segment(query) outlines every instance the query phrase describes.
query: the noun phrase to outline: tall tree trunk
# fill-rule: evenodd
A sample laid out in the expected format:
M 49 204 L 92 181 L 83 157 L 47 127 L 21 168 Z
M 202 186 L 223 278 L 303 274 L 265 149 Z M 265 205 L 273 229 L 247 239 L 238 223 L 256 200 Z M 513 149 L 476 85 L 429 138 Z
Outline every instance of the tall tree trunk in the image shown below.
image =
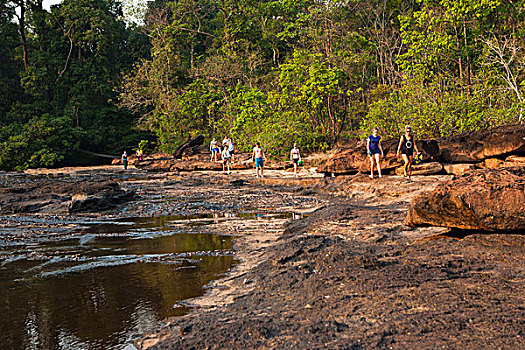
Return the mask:
M 28 52 L 27 41 L 25 33 L 25 21 L 26 5 L 24 0 L 20 0 L 19 2 L 20 8 L 19 26 L 21 41 L 22 41 L 23 55 L 24 68 L 27 69 L 28 65 L 29 58 L 28 57 Z
M 467 81 L 468 87 L 467 85 L 469 95 L 471 95 L 471 67 L 467 43 L 467 33 L 466 24 L 464 20 L 463 22 L 463 28 L 464 42 L 466 53 L 466 62 L 467 66 L 466 69 L 467 77 Z
M 458 31 L 457 29 L 457 25 L 455 24 L 454 24 L 454 28 L 456 37 L 456 42 L 458 59 L 458 63 L 459 77 L 461 82 L 463 82 L 463 71 L 462 58 L 461 49 Z

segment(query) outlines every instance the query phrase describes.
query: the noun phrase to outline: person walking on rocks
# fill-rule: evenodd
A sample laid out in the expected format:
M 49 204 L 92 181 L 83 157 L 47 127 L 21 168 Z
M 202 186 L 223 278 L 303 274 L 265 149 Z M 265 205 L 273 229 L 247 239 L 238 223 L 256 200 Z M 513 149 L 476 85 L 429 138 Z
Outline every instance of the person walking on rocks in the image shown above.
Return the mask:
M 229 139 L 228 141 L 228 145 L 227 145 L 229 153 L 230 153 L 232 162 L 234 162 L 235 155 L 235 148 L 232 139 Z
M 256 178 L 263 177 L 264 161 L 266 161 L 266 157 L 263 150 L 260 145 L 260 142 L 257 142 L 255 147 L 253 149 L 252 157 L 252 161 L 255 161 L 256 173 Z
M 292 151 L 291 149 L 290 155 L 290 159 L 292 160 L 294 167 L 294 177 L 298 177 L 297 171 L 299 160 L 300 162 L 301 158 L 299 150 L 297 147 L 296 143 L 295 142 Z
M 221 154 L 222 159 L 223 163 L 223 172 L 226 172 L 227 174 L 230 174 L 230 167 L 231 159 L 231 155 L 229 152 L 228 147 L 224 147 Z M 227 173 L 226 171 L 226 167 L 227 169 Z
M 128 165 L 128 158 L 127 153 L 124 149 L 124 151 L 121 158 L 122 160 L 123 165 L 125 170 L 127 169 Z
M 371 165 L 371 171 L 370 178 L 374 178 L 374 163 L 376 164 L 378 172 L 378 177 L 380 178 L 382 177 L 381 172 L 380 161 L 380 157 L 384 157 L 384 153 L 381 144 L 381 138 L 379 135 L 379 130 L 376 128 L 374 128 L 372 134 L 367 139 L 367 151 L 370 159 Z
M 211 158 L 210 161 L 217 161 L 217 156 L 220 151 L 218 144 L 218 143 L 214 137 L 212 141 L 210 143 Z
M 136 156 L 139 161 L 142 161 L 142 153 L 140 149 L 141 148 L 137 148 L 136 152 Z
M 403 170 L 404 172 L 404 176 L 411 180 L 411 176 L 413 159 L 414 150 L 419 153 L 416 143 L 415 137 L 413 136 L 411 127 L 407 124 L 405 127 L 405 134 L 401 136 L 397 151 L 397 158 L 401 155 L 404 162 Z

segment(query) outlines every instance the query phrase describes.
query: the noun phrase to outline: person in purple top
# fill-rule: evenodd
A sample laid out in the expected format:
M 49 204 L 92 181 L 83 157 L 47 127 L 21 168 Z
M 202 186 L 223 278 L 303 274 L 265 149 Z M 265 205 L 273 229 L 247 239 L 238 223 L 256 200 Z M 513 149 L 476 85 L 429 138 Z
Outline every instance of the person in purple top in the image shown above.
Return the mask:
M 379 135 L 379 130 L 376 128 L 374 128 L 372 134 L 367 139 L 367 150 L 371 163 L 371 171 L 370 178 L 374 178 L 374 162 L 377 166 L 378 174 L 379 178 L 381 178 L 380 157 L 384 157 L 383 150 L 381 144 L 381 138 Z

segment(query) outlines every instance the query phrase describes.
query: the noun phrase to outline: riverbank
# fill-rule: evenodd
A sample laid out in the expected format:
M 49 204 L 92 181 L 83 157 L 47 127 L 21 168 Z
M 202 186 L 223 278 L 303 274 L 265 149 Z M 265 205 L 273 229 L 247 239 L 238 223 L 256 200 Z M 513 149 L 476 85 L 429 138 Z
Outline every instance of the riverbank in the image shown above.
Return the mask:
M 125 172 L 121 167 L 99 167 L 33 171 L 29 174 L 4 174 L 3 186 L 6 191 L 14 185 L 54 179 L 58 184 L 81 180 L 117 182 L 122 190 L 136 193 L 134 198 L 116 208 L 71 214 L 37 214 L 3 216 L 4 245 L 28 245 L 79 237 L 78 227 L 94 222 L 132 218 L 151 218 L 182 215 L 188 219 L 180 227 L 199 225 L 199 231 L 238 237 L 235 242 L 235 259 L 240 261 L 228 275 L 207 285 L 205 296 L 183 302 L 183 307 L 193 309 L 187 316 L 166 319 L 158 330 L 145 334 L 128 347 L 143 349 L 214 348 L 219 349 L 272 348 L 321 349 L 418 348 L 513 349 L 522 347 L 525 318 L 525 273 L 523 263 L 525 256 L 525 236 L 519 233 L 509 234 L 457 231 L 435 227 L 411 228 L 403 225 L 410 201 L 422 192 L 431 190 L 451 175 L 415 176 L 411 183 L 399 175 L 370 180 L 366 175 L 326 178 L 314 173 L 304 173 L 296 180 L 289 171 L 268 171 L 265 178 L 255 179 L 252 171 L 236 171 L 229 175 L 217 172 L 148 173 L 132 167 Z M 111 232 L 101 231 L 96 237 L 112 236 Z M 52 261 L 53 255 L 34 257 Z
M 236 254 L 242 262 L 229 277 L 215 282 L 208 294 L 189 303 L 198 308 L 185 317 L 167 320 L 162 328 L 137 341 L 135 345 L 141 349 L 174 349 L 181 348 L 210 349 L 283 348 L 308 349 L 407 349 L 462 348 L 466 349 L 519 348 L 523 346 L 525 315 L 525 270 L 522 262 L 525 257 L 525 237 L 521 234 L 487 234 L 479 232 L 453 232 L 444 228 L 410 228 L 402 225 L 410 200 L 422 191 L 430 190 L 450 176 L 415 177 L 412 183 L 401 177 L 390 176 L 372 180 L 363 175 L 330 179 L 282 179 L 275 177 L 252 181 L 250 187 L 257 191 L 265 191 L 267 199 L 285 193 L 292 193 L 323 199 L 322 206 L 303 219 L 289 222 L 280 231 L 265 235 L 264 230 L 256 229 L 238 239 Z

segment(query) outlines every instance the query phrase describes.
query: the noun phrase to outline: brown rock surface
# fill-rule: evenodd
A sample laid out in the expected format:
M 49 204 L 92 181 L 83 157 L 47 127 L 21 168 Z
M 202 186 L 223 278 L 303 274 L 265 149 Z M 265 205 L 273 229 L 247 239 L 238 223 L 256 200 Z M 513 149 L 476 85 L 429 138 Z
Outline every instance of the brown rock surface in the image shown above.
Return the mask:
M 507 125 L 485 130 L 466 133 L 438 140 L 440 150 L 435 160 L 445 163 L 460 163 L 477 162 L 487 158 L 491 158 L 512 153 L 516 154 L 525 153 L 525 125 Z
M 505 160 L 506 163 L 514 163 L 517 165 L 525 164 L 525 156 L 521 156 L 511 155 L 512 156 L 508 156 Z
M 525 167 L 511 167 L 497 169 L 473 171 L 465 175 L 447 182 L 441 183 L 434 191 L 422 193 L 412 201 L 404 223 L 410 226 L 420 226 L 425 225 L 440 226 L 463 229 L 494 231 L 512 231 L 525 229 Z
M 101 211 L 111 209 L 134 198 L 134 191 L 122 189 L 116 181 L 106 181 L 98 179 L 31 179 L 22 178 L 10 184 L 8 188 L 0 188 L 0 214 L 29 213 L 65 213 Z
M 443 169 L 443 165 L 439 163 L 435 162 L 429 162 L 431 163 L 426 163 L 414 164 L 412 167 L 412 175 L 428 175 L 440 173 Z M 396 169 L 396 174 L 399 175 L 403 175 L 403 169 L 404 168 L 400 167 Z
M 447 174 L 462 175 L 477 168 L 476 164 L 468 163 L 466 164 L 444 164 L 443 167 L 445 171 Z
M 366 172 L 370 171 L 370 162 L 366 148 L 366 140 L 356 140 L 350 147 L 343 149 L 336 153 L 329 159 L 319 164 L 317 171 L 321 173 L 348 174 L 359 172 Z M 380 161 L 381 168 L 386 171 L 398 167 L 402 163 L 396 158 L 397 140 L 388 140 L 382 142 L 382 147 L 384 152 L 384 156 Z
M 451 164 L 462 163 L 477 163 L 489 158 L 493 160 L 487 162 L 485 166 L 490 168 L 506 164 L 501 161 L 497 161 L 495 157 L 502 157 L 509 154 L 518 155 L 525 155 L 525 125 L 508 125 L 480 131 L 467 133 L 451 137 L 434 140 L 417 140 L 418 149 L 422 152 L 424 163 L 428 160 Z M 328 174 L 349 174 L 359 172 L 366 172 L 370 170 L 370 162 L 366 152 L 366 140 L 356 140 L 346 142 L 343 148 L 338 151 L 329 159 L 319 164 L 317 172 Z M 396 155 L 398 139 L 382 141 L 385 157 L 381 161 L 381 166 L 386 172 L 401 165 Z
M 488 169 L 492 169 L 500 167 L 504 165 L 504 161 L 500 160 L 502 159 L 494 158 L 486 158 L 488 159 L 484 159 L 483 164 L 484 167 Z

